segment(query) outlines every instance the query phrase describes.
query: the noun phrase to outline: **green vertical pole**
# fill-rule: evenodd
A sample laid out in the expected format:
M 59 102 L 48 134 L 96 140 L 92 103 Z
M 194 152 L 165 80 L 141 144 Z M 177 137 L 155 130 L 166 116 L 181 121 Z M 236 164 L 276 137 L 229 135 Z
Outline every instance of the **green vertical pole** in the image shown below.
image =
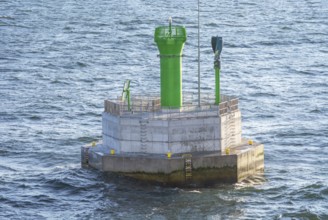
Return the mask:
M 160 54 L 160 62 L 161 98 L 161 106 L 164 108 L 180 108 L 182 105 L 182 75 L 181 71 L 182 63 L 182 51 L 184 44 L 186 40 L 186 31 L 184 27 L 180 26 L 172 26 L 170 20 L 169 26 L 156 27 L 154 39 L 157 44 Z
M 220 102 L 220 68 L 216 67 L 215 68 L 215 104 L 219 104 Z
M 223 46 L 222 37 L 212 37 L 211 44 L 212 42 L 212 48 L 215 55 L 214 60 L 215 78 L 215 104 L 220 104 L 220 73 L 221 65 L 220 56 L 222 49 Z

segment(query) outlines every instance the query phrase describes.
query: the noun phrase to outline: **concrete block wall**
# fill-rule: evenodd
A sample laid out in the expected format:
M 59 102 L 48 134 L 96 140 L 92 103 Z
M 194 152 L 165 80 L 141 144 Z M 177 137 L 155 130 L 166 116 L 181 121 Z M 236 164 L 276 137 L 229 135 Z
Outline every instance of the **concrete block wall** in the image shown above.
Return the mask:
M 221 120 L 221 125 L 220 123 L 221 131 L 221 137 L 220 141 L 221 151 L 223 153 L 225 153 L 225 149 L 229 147 L 233 147 L 240 144 L 242 140 L 241 137 L 242 132 L 241 127 L 241 113 L 238 109 L 234 111 L 220 116 Z
M 197 152 L 216 151 L 220 151 L 220 141 L 218 140 L 211 140 L 203 141 L 205 140 L 200 140 L 200 141 L 180 142 L 173 142 L 169 143 L 169 151 L 173 153 L 178 153 Z
M 220 119 L 217 117 L 197 117 L 193 118 L 184 118 L 177 120 L 169 120 L 169 150 L 173 153 L 177 153 L 203 151 L 216 151 L 220 150 L 220 141 L 219 143 L 220 135 L 220 129 L 219 125 Z
M 120 153 L 121 147 L 121 141 L 120 143 L 121 137 L 120 133 L 121 127 L 120 122 L 120 118 L 119 116 L 108 114 L 110 113 L 103 112 L 102 115 L 102 128 L 103 134 L 102 132 L 103 140 L 103 144 L 106 149 L 107 147 L 108 152 L 112 149 L 113 149 L 118 153 Z
M 237 145 L 241 142 L 241 115 L 239 110 L 219 116 L 209 116 L 199 117 L 188 114 L 189 118 L 177 118 L 165 120 L 151 117 L 127 117 L 111 115 L 105 112 L 103 114 L 103 144 L 108 150 L 113 149 L 118 153 L 143 153 L 166 154 L 167 152 L 178 153 L 208 151 L 218 151 L 225 152 L 225 148 Z

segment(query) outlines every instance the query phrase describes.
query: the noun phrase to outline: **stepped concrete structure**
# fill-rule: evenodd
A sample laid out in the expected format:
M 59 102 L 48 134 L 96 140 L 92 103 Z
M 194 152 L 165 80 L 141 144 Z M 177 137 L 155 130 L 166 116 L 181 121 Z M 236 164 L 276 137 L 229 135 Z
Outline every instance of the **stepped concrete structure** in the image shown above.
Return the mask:
M 104 100 L 104 111 L 102 115 L 103 140 L 92 147 L 92 144 L 82 147 L 81 155 L 82 165 L 92 167 L 105 172 L 114 172 L 143 180 L 177 186 L 190 185 L 207 185 L 215 183 L 234 183 L 240 181 L 249 176 L 264 171 L 264 146 L 259 143 L 250 142 L 241 138 L 241 114 L 238 108 L 238 98 L 221 95 L 221 103 L 217 105 L 203 102 L 200 108 L 194 103 L 189 102 L 180 109 L 161 109 L 159 98 L 140 97 L 132 100 L 130 112 L 126 103 L 119 98 L 115 100 Z
M 220 94 L 220 55 L 222 48 L 222 38 L 212 37 L 212 45 L 215 56 L 214 66 L 215 70 L 215 96 L 205 95 L 199 100 L 195 99 L 192 94 L 183 94 L 181 88 L 181 56 L 183 47 L 186 40 L 186 33 L 184 28 L 180 26 L 174 26 L 170 23 L 169 27 L 158 27 L 155 31 L 155 40 L 160 51 L 161 73 L 161 94 L 157 96 L 142 96 L 134 95 L 130 97 L 129 82 L 126 84 L 120 97 L 104 101 L 104 111 L 102 115 L 102 141 L 85 146 L 81 148 L 81 162 L 83 167 L 91 167 L 104 172 L 112 172 L 142 180 L 177 186 L 194 185 L 198 186 L 216 183 L 235 183 L 264 170 L 264 146 L 260 143 L 256 143 L 251 140 L 242 138 L 241 119 L 241 113 L 238 107 L 238 99 L 234 97 Z

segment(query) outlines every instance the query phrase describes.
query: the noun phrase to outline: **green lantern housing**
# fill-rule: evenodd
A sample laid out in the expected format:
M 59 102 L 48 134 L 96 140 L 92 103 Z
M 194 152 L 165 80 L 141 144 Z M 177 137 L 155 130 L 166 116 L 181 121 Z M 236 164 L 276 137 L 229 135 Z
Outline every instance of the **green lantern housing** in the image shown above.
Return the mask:
M 164 108 L 180 108 L 182 105 L 182 75 L 181 71 L 182 67 L 182 52 L 184 44 L 186 40 L 186 31 L 184 27 L 180 26 L 172 26 L 170 21 L 169 26 L 160 26 L 155 29 L 155 34 L 154 39 L 157 44 L 160 54 L 159 53 L 160 61 L 160 75 L 161 87 L 160 91 L 161 95 L 161 106 Z

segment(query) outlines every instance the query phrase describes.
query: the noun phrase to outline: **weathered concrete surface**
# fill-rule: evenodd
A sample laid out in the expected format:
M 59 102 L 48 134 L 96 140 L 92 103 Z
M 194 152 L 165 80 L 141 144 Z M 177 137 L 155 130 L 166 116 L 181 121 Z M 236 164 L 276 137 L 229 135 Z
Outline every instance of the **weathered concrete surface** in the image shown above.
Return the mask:
M 218 151 L 225 152 L 225 147 L 232 147 L 241 143 L 241 115 L 239 110 L 235 110 L 221 115 L 213 114 L 213 111 L 205 112 L 170 112 L 166 111 L 153 113 L 147 113 L 130 115 L 126 116 L 112 115 L 106 112 L 102 114 L 103 140 L 104 146 L 109 150 L 113 149 L 118 153 L 137 153 L 164 154 L 168 152 L 176 153 L 191 152 L 199 152 Z
M 93 168 L 106 172 L 115 172 L 141 180 L 179 186 L 192 184 L 197 185 L 207 185 L 215 183 L 233 183 L 238 182 L 254 174 L 264 171 L 264 146 L 259 143 L 255 143 L 249 146 L 245 140 L 241 144 L 231 149 L 231 154 L 227 155 L 217 151 L 209 152 L 195 152 L 190 154 L 192 162 L 192 178 L 186 178 L 186 170 L 185 159 L 186 154 L 173 154 L 171 158 L 167 158 L 165 154 L 131 154 L 131 153 L 111 155 L 103 152 L 105 148 L 101 145 L 97 145 L 97 147 L 82 147 L 81 152 L 81 161 L 84 166 L 88 165 Z
M 256 144 L 253 148 L 248 145 L 243 145 L 235 149 L 235 153 L 236 153 L 238 157 L 237 160 L 237 165 L 238 165 L 237 169 L 238 171 L 237 176 L 238 180 L 241 180 L 260 172 L 264 172 L 264 145 L 262 144 Z

